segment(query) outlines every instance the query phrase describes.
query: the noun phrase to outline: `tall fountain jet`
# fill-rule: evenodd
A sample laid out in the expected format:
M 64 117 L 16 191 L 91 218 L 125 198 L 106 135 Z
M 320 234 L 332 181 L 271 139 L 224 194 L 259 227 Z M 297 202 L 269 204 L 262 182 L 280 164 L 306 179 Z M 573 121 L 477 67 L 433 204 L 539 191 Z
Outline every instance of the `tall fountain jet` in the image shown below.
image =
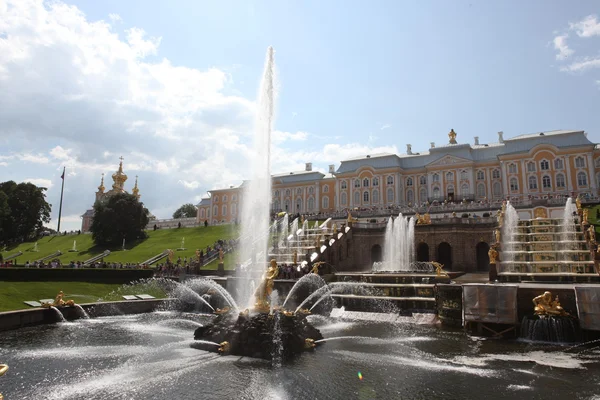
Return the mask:
M 241 221 L 242 227 L 240 249 L 240 262 L 247 266 L 245 270 L 246 277 L 251 280 L 259 279 L 266 268 L 267 264 L 271 195 L 270 148 L 271 142 L 271 134 L 273 126 L 276 91 L 274 56 L 274 49 L 270 46 L 267 51 L 263 74 L 258 94 L 253 149 L 251 156 L 251 179 L 243 190 Z M 250 288 L 256 286 L 243 281 L 238 289 L 239 296 L 238 303 L 242 306 L 253 299 Z
M 414 218 L 400 214 L 397 218 L 390 218 L 386 226 L 384 241 L 384 257 L 383 262 L 373 266 L 373 269 L 377 271 L 388 271 L 393 272 L 406 271 L 410 271 L 412 262 L 414 258 L 414 227 L 415 223 Z

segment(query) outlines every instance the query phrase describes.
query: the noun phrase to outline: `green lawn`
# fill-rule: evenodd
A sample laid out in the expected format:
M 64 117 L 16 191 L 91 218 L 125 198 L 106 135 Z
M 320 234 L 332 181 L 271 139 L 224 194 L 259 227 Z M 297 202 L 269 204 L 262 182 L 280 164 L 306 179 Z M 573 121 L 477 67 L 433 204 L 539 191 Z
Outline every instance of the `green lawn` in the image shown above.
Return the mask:
M 596 206 L 586 207 L 589 211 L 588 212 L 588 220 L 591 224 L 595 226 L 597 236 L 597 238 L 600 233 L 600 218 L 597 217 L 597 215 L 600 215 L 600 205 L 594 205 Z
M 65 294 L 65 299 L 72 299 L 77 303 L 84 303 L 95 302 L 101 299 L 108 301 L 111 300 L 123 300 L 122 295 L 131 294 L 149 294 L 161 299 L 165 296 L 164 292 L 152 284 L 128 285 L 77 282 L 0 282 L 0 312 L 14 310 L 30 308 L 22 302 L 27 301 L 54 298 L 61 289 Z
M 163 229 L 155 231 L 147 231 L 149 238 L 133 243 L 125 243 L 126 251 L 122 251 L 120 246 L 114 249 L 108 249 L 112 252 L 104 261 L 128 262 L 135 263 L 142 262 L 168 249 L 175 250 L 175 259 L 180 256 L 189 258 L 195 256 L 196 249 L 206 249 L 206 246 L 211 245 L 218 239 L 229 239 L 238 237 L 238 227 L 231 225 L 216 226 L 173 229 Z M 33 251 L 34 243 L 30 242 L 8 248 L 2 255 L 6 257 L 22 250 L 23 254 L 17 258 L 18 263 L 22 265 L 28 260 L 32 262 L 59 250 L 63 253 L 59 258 L 63 264 L 73 261 L 84 261 L 103 252 L 105 248 L 94 247 L 91 234 L 45 237 L 38 241 L 38 252 Z M 177 251 L 176 249 L 181 247 L 182 238 L 185 238 L 185 251 Z M 69 252 L 73 247 L 73 241 L 76 241 L 77 252 Z

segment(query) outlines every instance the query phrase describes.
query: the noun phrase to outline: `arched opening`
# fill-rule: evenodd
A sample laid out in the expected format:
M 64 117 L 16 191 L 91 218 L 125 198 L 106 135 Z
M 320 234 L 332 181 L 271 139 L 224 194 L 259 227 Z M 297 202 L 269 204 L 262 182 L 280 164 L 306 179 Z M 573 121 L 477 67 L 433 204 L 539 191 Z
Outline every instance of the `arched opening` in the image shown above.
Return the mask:
M 437 254 L 437 261 L 443 265 L 445 270 L 450 271 L 452 270 L 452 249 L 449 243 L 443 242 L 438 245 Z
M 371 251 L 371 264 L 375 262 L 381 262 L 382 260 L 382 249 L 380 245 L 376 244 L 372 246 Z
M 422 242 L 418 244 L 417 249 L 417 261 L 421 261 L 426 262 L 430 261 L 429 256 L 429 247 L 427 243 L 423 242 Z
M 489 272 L 489 257 L 488 253 L 489 249 L 489 245 L 485 242 L 479 242 L 476 246 L 477 271 L 482 272 Z

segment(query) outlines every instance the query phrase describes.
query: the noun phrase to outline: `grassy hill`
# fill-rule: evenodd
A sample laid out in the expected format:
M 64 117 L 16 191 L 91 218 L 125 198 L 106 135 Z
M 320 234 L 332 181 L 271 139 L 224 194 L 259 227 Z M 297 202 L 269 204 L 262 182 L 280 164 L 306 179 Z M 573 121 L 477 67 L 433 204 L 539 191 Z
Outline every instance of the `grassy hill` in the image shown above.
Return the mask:
M 168 249 L 175 250 L 175 257 L 194 257 L 196 249 L 205 249 L 219 239 L 229 239 L 238 237 L 238 227 L 231 225 L 171 229 L 165 229 L 147 232 L 149 237 L 143 240 L 125 244 L 126 251 L 122 251 L 121 247 L 107 249 L 112 252 L 104 261 L 131 263 L 142 262 Z M 16 259 L 19 264 L 23 264 L 28 260 L 32 262 L 60 250 L 63 254 L 57 258 L 64 264 L 73 261 L 84 261 L 103 252 L 107 248 L 101 248 L 94 246 L 91 234 L 45 237 L 38 240 L 38 252 L 33 252 L 34 242 L 23 243 L 17 246 L 10 247 L 1 254 L 5 257 L 21 251 L 24 253 Z M 184 246 L 188 250 L 178 251 L 176 249 L 181 247 L 182 238 L 186 238 Z M 73 247 L 73 241 L 76 241 L 77 252 L 69 252 Z

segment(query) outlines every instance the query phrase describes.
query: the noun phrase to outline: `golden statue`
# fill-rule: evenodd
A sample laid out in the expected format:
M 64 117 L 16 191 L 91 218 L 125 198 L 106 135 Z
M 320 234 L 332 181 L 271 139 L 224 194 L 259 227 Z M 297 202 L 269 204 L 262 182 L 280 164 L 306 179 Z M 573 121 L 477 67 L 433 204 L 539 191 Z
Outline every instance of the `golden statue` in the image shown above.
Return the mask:
M 534 305 L 534 313 L 539 316 L 567 316 L 569 315 L 561 306 L 557 295 L 554 301 L 553 301 L 551 292 L 546 291 L 543 294 L 536 297 L 532 300 Z
M 431 218 L 429 213 L 427 212 L 426 212 L 423 217 L 424 223 L 427 224 L 431 224 Z
M 496 243 L 500 243 L 501 239 L 501 233 L 500 229 L 495 229 L 494 235 L 495 233 L 495 239 Z
M 283 314 L 288 317 L 290 317 L 294 316 L 295 313 L 292 311 L 283 310 Z
M 4 375 L 8 370 L 9 369 L 8 365 L 4 364 L 0 364 L 0 376 Z M 0 392 L 0 400 L 3 400 L 3 396 Z
M 221 264 L 223 261 L 224 253 L 222 248 L 220 248 L 219 251 L 219 260 Z
M 274 279 L 278 276 L 279 272 L 276 260 L 272 259 L 261 283 L 258 287 L 255 292 L 256 301 L 255 305 L 255 309 L 261 312 L 270 312 L 270 296 L 272 293 L 274 285 Z
M 581 203 L 581 199 L 579 195 L 576 198 L 575 203 L 576 201 L 576 207 L 578 212 L 580 212 L 582 207 Z
M 218 352 L 224 354 L 229 352 L 231 347 L 229 342 L 225 341 L 219 344 Z
M 421 217 L 419 212 L 416 212 L 414 216 L 414 218 L 416 222 L 417 225 L 420 225 L 421 223 Z
M 315 263 L 312 268 L 311 273 L 319 275 L 319 267 L 324 264 L 326 263 L 322 261 Z
M 321 235 L 317 235 L 316 239 L 315 240 L 315 244 L 314 242 L 315 248 L 318 252 L 319 251 L 321 244 Z
M 447 276 L 447 274 L 443 269 L 443 264 L 436 262 L 431 262 L 431 263 L 436 269 L 436 276 L 443 276 L 441 275 Z
M 596 243 L 595 231 L 595 227 L 594 225 L 590 225 L 588 229 L 588 233 L 589 241 L 592 243 Z
M 450 129 L 452 130 L 448 133 L 449 139 L 449 144 L 457 144 L 456 137 L 457 135 L 453 129 Z
M 42 303 L 40 307 L 49 308 L 53 306 L 55 307 L 74 306 L 75 304 L 74 300 L 69 300 L 65 301 L 63 300 L 64 294 L 62 291 L 59 291 L 53 303 Z
M 583 224 L 586 224 L 590 223 L 588 221 L 588 216 L 589 210 L 586 208 L 587 209 L 583 209 Z
M 334 221 L 333 226 L 333 233 L 334 235 L 338 233 L 338 228 L 336 223 Z
M 492 246 L 493 247 L 490 247 L 488 251 L 489 261 L 490 264 L 496 264 L 498 257 L 499 254 L 497 250 Z
M 225 306 L 223 309 L 217 308 L 214 312 L 214 314 L 219 315 L 225 314 L 230 312 L 230 310 L 231 310 L 229 306 Z
M 497 212 L 496 218 L 497 217 L 498 226 L 501 228 L 503 224 L 503 219 L 504 215 L 503 211 L 499 210 Z
M 314 339 L 308 338 L 306 338 L 305 341 L 304 348 L 308 350 L 313 348 L 317 346 L 316 345 L 314 341 Z

